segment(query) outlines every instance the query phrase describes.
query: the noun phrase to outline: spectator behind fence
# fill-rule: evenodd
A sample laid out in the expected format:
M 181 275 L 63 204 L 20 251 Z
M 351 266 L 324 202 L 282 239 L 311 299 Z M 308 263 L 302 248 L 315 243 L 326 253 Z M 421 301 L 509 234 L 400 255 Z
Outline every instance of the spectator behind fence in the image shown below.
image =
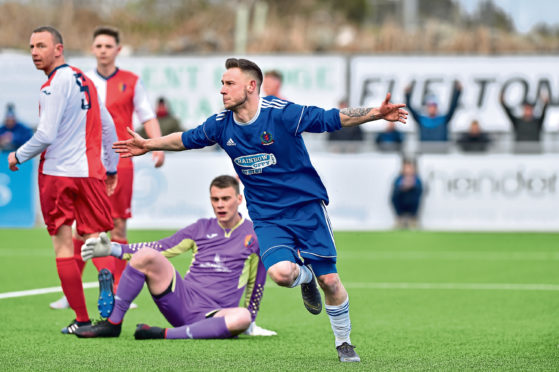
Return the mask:
M 14 151 L 32 137 L 33 131 L 24 124 L 18 121 L 15 114 L 15 106 L 11 103 L 7 105 L 5 119 L 0 129 L 0 149 L 3 151 Z
M 262 85 L 263 94 L 266 98 L 266 96 L 273 96 L 283 100 L 286 100 L 281 93 L 281 89 L 283 81 L 283 76 L 280 71 L 276 70 L 270 70 L 265 73 Z
M 375 141 L 378 149 L 383 152 L 401 152 L 403 143 L 404 135 L 396 127 L 395 122 L 387 122 L 386 128 L 383 132 L 379 132 L 376 137 Z
M 456 110 L 462 90 L 462 85 L 457 79 L 454 83 L 452 97 L 448 111 L 444 114 L 440 113 L 436 97 L 432 95 L 426 98 L 426 113 L 421 115 L 411 103 L 411 97 L 412 87 L 410 84 L 405 90 L 406 106 L 416 122 L 418 126 L 419 138 L 422 144 L 422 149 L 428 150 L 431 149 L 438 149 L 442 143 L 444 145 L 440 148 L 446 149 L 446 143 L 448 139 L 449 124 Z
M 328 140 L 335 144 L 332 147 L 332 151 L 337 152 L 356 152 L 356 141 L 362 141 L 364 136 L 363 137 L 363 132 L 360 126 L 354 126 L 352 127 L 342 127 L 342 129 L 337 131 L 328 133 Z M 348 101 L 345 99 L 343 99 L 338 102 L 338 108 L 343 109 L 348 108 Z
M 394 181 L 391 198 L 392 204 L 396 214 L 398 228 L 414 228 L 418 226 L 418 215 L 423 189 L 422 182 L 417 173 L 415 162 L 410 159 L 404 159 L 402 163 L 402 168 L 400 173 Z
M 461 134 L 457 142 L 458 145 L 462 151 L 467 152 L 486 152 L 491 142 L 491 139 L 487 133 L 483 132 L 479 124 L 478 120 L 473 120 L 470 125 L 467 132 Z
M 515 116 L 512 111 L 511 107 L 506 104 L 504 98 L 504 92 L 501 92 L 500 97 L 500 102 L 506 114 L 511 122 L 515 136 L 515 152 L 537 152 L 541 151 L 541 133 L 543 129 L 543 125 L 549 101 L 548 97 L 542 97 L 540 98 L 543 103 L 540 115 L 536 116 L 533 112 L 537 102 L 532 102 L 525 100 L 522 104 L 523 108 L 523 112 L 522 116 Z
M 157 102 L 156 113 L 157 118 L 161 129 L 161 135 L 164 136 L 173 133 L 182 131 L 180 123 L 178 119 L 172 114 L 171 109 L 168 104 L 164 97 L 160 97 Z M 144 127 L 142 126 L 137 132 L 145 138 L 146 134 Z

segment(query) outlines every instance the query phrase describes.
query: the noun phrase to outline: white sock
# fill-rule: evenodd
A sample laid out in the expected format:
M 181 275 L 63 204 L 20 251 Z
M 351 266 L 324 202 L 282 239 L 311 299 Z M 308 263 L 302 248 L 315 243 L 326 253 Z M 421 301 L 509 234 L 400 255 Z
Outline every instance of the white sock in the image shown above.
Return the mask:
M 349 296 L 342 304 L 338 305 L 325 305 L 326 312 L 330 319 L 332 329 L 335 336 L 335 343 L 336 347 L 340 345 L 345 342 L 351 344 L 350 338 L 351 324 L 349 313 Z
M 295 280 L 290 287 L 292 288 L 304 283 L 308 283 L 311 282 L 312 278 L 312 273 L 308 267 L 304 266 L 299 266 L 299 274 L 297 278 Z

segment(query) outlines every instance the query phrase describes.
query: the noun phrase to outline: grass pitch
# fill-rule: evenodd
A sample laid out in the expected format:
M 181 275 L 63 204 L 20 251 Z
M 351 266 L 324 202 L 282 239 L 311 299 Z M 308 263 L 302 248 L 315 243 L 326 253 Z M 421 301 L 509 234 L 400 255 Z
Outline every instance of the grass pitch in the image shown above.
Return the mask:
M 72 310 L 50 310 L 47 305 L 61 296 L 61 292 L 13 298 L 0 298 L 0 369 L 25 371 L 42 370 L 90 370 L 309 371 L 347 370 L 410 371 L 429 370 L 452 371 L 474 370 L 509 371 L 558 371 L 559 365 L 559 234 L 391 232 L 337 232 L 336 238 L 339 254 L 339 271 L 350 295 L 353 342 L 363 363 L 342 365 L 338 362 L 328 319 L 324 312 L 317 316 L 306 313 L 298 289 L 288 290 L 268 282 L 256 324 L 279 332 L 275 337 L 240 337 L 234 340 L 168 340 L 136 341 L 133 337 L 135 325 L 140 322 L 161 326 L 168 325 L 157 310 L 145 288 L 137 299 L 138 309 L 130 310 L 125 319 L 121 336 L 116 339 L 82 339 L 59 333 L 74 317 Z M 50 239 L 44 229 L 0 230 L 0 293 L 59 286 Z M 172 231 L 130 231 L 131 242 L 156 240 L 169 235 Z M 85 289 L 91 318 L 98 317 L 96 306 L 97 289 Z M 191 256 L 178 256 L 171 261 L 181 272 L 185 272 Z M 84 282 L 96 282 L 95 268 L 88 262 L 84 276 Z

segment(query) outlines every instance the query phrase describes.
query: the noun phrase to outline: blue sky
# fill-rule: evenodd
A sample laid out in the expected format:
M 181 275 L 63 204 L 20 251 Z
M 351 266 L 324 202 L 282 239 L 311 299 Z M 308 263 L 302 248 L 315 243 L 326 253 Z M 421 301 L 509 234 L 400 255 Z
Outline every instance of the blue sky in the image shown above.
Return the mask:
M 507 12 L 513 20 L 518 31 L 523 33 L 529 31 L 534 25 L 542 22 L 551 25 L 555 25 L 559 24 L 559 1 L 555 0 L 494 0 L 495 4 Z M 462 7 L 469 12 L 474 12 L 481 0 L 458 0 Z

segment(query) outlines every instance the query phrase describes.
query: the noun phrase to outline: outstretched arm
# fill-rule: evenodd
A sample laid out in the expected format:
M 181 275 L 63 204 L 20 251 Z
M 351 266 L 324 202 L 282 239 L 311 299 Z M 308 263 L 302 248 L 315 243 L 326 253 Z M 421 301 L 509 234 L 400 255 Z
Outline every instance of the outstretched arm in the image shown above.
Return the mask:
M 340 110 L 340 119 L 342 127 L 349 127 L 358 125 L 375 120 L 382 119 L 389 121 L 400 121 L 398 122 L 406 123 L 408 112 L 404 110 L 405 104 L 393 104 L 389 102 L 391 95 L 389 92 L 380 107 L 376 108 L 347 108 Z
M 121 157 L 126 158 L 143 155 L 149 151 L 155 151 L 159 150 L 170 151 L 180 151 L 185 150 L 181 137 L 182 133 L 181 132 L 173 133 L 163 137 L 145 139 L 135 132 L 128 128 L 127 129 L 128 133 L 133 137 L 123 141 L 118 141 L 113 144 L 113 148 L 115 152 L 121 154 Z

